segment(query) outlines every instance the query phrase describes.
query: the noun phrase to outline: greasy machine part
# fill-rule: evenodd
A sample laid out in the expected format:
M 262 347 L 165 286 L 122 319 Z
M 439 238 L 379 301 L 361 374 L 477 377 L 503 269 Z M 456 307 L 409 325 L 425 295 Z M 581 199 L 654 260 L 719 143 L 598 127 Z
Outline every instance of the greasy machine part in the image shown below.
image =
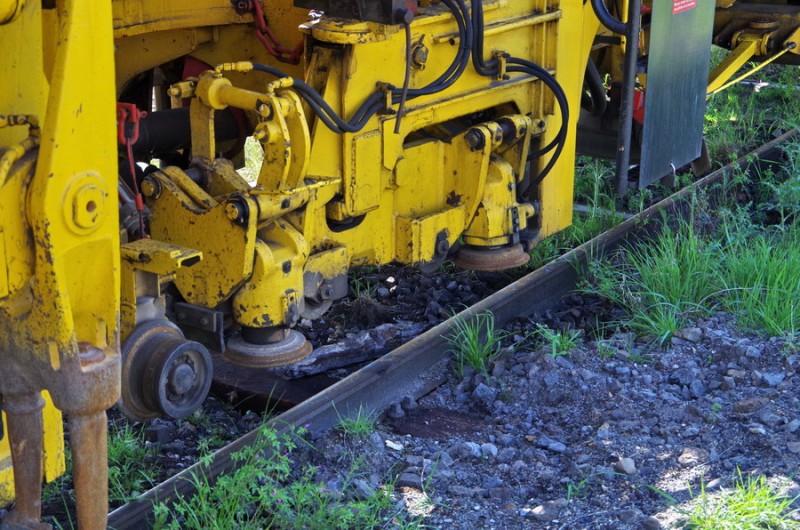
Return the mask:
M 208 393 L 212 378 L 212 362 L 208 350 L 200 343 L 185 339 L 178 327 L 166 320 L 159 319 L 146 322 L 138 326 L 125 341 L 122 350 L 122 394 L 117 406 L 125 415 L 136 420 L 150 419 L 163 415 L 176 419 L 187 416 L 199 407 Z
M 277 333 L 277 341 L 261 344 L 249 342 L 241 335 L 237 335 L 228 340 L 227 349 L 224 354 L 224 358 L 228 361 L 235 364 L 248 367 L 270 368 L 291 365 L 304 359 L 312 353 L 312 346 L 300 332 L 282 327 Z
M 481 247 L 466 245 L 460 248 L 454 262 L 458 267 L 469 270 L 488 271 L 501 271 L 524 265 L 530 260 L 530 255 L 526 252 L 521 244 L 498 247 Z

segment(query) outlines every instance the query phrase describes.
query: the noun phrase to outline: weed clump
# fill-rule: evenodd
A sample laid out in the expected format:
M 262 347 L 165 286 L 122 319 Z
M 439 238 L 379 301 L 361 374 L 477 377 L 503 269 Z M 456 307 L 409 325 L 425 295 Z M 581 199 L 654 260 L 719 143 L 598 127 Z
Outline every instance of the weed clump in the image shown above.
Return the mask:
M 763 228 L 748 226 L 741 228 L 729 217 L 711 234 L 700 234 L 691 223 L 684 223 L 675 231 L 666 231 L 652 241 L 637 248 L 625 251 L 615 260 L 606 259 L 591 263 L 582 288 L 583 292 L 597 295 L 608 300 L 623 310 L 628 318 L 615 323 L 651 340 L 662 347 L 667 345 L 675 332 L 687 326 L 694 318 L 707 315 L 713 310 L 722 309 L 736 316 L 740 326 L 746 329 L 784 338 L 790 345 L 797 343 L 800 333 L 800 280 L 796 271 L 800 270 L 800 222 Z
M 344 415 L 340 415 L 337 411 L 338 421 L 336 428 L 346 436 L 352 438 L 362 438 L 367 436 L 374 432 L 377 415 L 373 412 L 365 410 L 361 405 L 354 414 Z
M 281 435 L 266 426 L 259 428 L 257 442 L 231 455 L 237 465 L 235 470 L 212 481 L 202 470 L 191 476 L 195 492 L 193 496 L 180 498 L 173 505 L 155 504 L 155 530 L 203 530 L 211 528 L 223 530 L 262 529 L 260 528 L 326 530 L 360 528 L 367 529 L 384 528 L 393 524 L 401 528 L 419 528 L 417 519 L 398 509 L 392 497 L 393 484 L 387 484 L 368 497 L 350 499 L 338 492 L 332 491 L 316 479 L 317 470 L 312 466 L 297 468 L 293 459 L 298 439 L 306 433 L 301 429 L 291 434 Z M 351 469 L 345 480 L 344 491 L 352 479 L 357 476 L 357 469 Z M 209 455 L 205 465 L 211 464 Z
M 446 339 L 450 346 L 450 351 L 454 356 L 454 368 L 457 375 L 463 378 L 466 367 L 470 367 L 477 372 L 487 376 L 489 364 L 501 353 L 501 342 L 510 335 L 507 331 L 495 329 L 495 317 L 489 310 L 477 314 L 468 319 L 455 319 L 453 332 Z
M 764 529 L 781 530 L 800 529 L 800 522 L 792 517 L 796 511 L 792 509 L 793 499 L 783 496 L 769 484 L 764 476 L 743 478 L 740 471 L 733 489 L 714 496 L 708 493 L 702 484 L 699 494 L 695 498 L 695 506 L 688 514 L 688 521 L 684 527 L 693 530 L 759 530 Z

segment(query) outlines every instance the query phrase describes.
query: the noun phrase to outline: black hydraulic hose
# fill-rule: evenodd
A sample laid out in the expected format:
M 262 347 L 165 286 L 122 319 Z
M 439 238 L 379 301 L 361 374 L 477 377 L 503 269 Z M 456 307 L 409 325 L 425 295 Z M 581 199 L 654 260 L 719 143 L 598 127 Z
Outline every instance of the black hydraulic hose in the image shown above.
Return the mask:
M 488 63 L 484 62 L 484 48 L 483 44 L 484 30 L 483 10 L 481 0 L 471 0 L 473 31 L 475 35 L 472 55 L 474 68 L 480 74 L 486 76 L 492 76 L 496 75 L 499 66 L 497 59 L 491 59 Z
M 585 79 L 591 98 L 591 107 L 590 112 L 591 116 L 599 116 L 605 113 L 608 101 L 607 100 L 606 90 L 598 69 L 594 61 L 589 57 L 585 73 Z
M 410 97 L 415 97 L 437 93 L 451 86 L 461 76 L 469 62 L 469 56 L 471 52 L 473 44 L 473 29 L 469 21 L 469 16 L 465 6 L 462 0 L 444 0 L 443 2 L 452 13 L 458 26 L 459 32 L 459 49 L 454 60 L 445 72 L 427 86 L 417 89 L 410 89 L 408 93 Z
M 460 45 L 453 62 L 438 78 L 425 87 L 417 89 L 408 88 L 405 80 L 403 89 L 390 88 L 392 104 L 401 102 L 401 112 L 406 100 L 439 92 L 453 85 L 462 74 L 473 56 L 473 65 L 478 73 L 485 76 L 497 76 L 499 65 L 495 58 L 486 63 L 483 58 L 483 40 L 484 26 L 481 0 L 471 0 L 472 18 L 464 0 L 442 0 L 453 15 L 458 26 Z M 368 97 L 349 121 L 345 122 L 330 106 L 317 91 L 300 79 L 293 78 L 293 85 L 295 89 L 328 128 L 338 133 L 357 132 L 364 128 L 369 119 L 383 108 L 384 93 L 377 92 Z M 568 102 L 562 88 L 551 74 L 535 63 L 513 57 L 508 59 L 508 72 L 524 73 L 540 79 L 554 95 L 561 111 L 562 124 L 557 135 L 547 146 L 529 155 L 529 159 L 543 155 L 555 149 L 548 163 L 539 175 L 532 181 L 531 186 L 538 185 L 552 169 L 561 153 L 566 142 L 569 114 Z M 264 64 L 253 63 L 254 70 L 267 73 L 280 78 L 290 77 L 284 72 Z
M 363 126 L 344 121 L 328 104 L 319 93 L 303 81 L 297 78 L 293 78 L 293 86 L 297 91 L 307 102 L 328 128 L 338 132 L 358 132 Z M 279 70 L 270 66 L 258 63 L 253 63 L 253 69 L 257 71 L 265 72 L 280 78 L 291 77 Z
M 403 21 L 405 40 L 405 55 L 406 57 L 403 86 L 400 98 L 394 132 L 396 134 L 400 134 L 401 122 L 402 118 L 405 112 L 405 107 L 407 99 L 411 74 L 412 53 L 411 32 L 410 19 L 413 15 L 404 17 Z M 403 10 L 404 13 L 411 14 L 409 10 Z
M 626 24 L 615 18 L 609 12 L 604 0 L 591 0 L 591 4 L 594 12 L 599 21 L 607 28 L 611 31 L 618 34 L 627 35 L 628 31 L 628 27 Z
M 510 59 L 509 62 L 515 61 L 514 65 L 522 63 L 522 66 L 509 66 L 507 71 L 512 72 L 516 72 L 527 73 L 540 79 L 554 94 L 561 113 L 561 126 L 555 138 L 551 143 L 555 149 L 549 161 L 538 175 L 531 180 L 526 190 L 521 190 L 524 197 L 530 190 L 541 183 L 555 165 L 565 146 L 568 132 L 569 114 L 569 108 L 566 96 L 560 86 L 550 73 L 534 64 L 527 61 L 516 59 Z
M 293 78 L 293 85 L 297 92 L 309 105 L 327 127 L 336 133 L 352 133 L 360 131 L 365 126 L 369 119 L 383 108 L 383 94 L 379 91 L 368 97 L 350 120 L 346 122 L 337 114 L 317 91 L 300 79 Z M 412 89 L 402 90 L 392 89 L 392 102 L 397 103 L 402 99 L 404 92 L 408 99 L 439 92 L 451 86 L 462 74 L 468 63 L 473 41 L 472 36 L 472 30 L 463 0 L 454 0 L 463 6 L 463 10 L 451 0 L 443 0 L 451 11 L 459 27 L 460 45 L 454 61 L 442 75 L 427 86 L 420 89 Z M 291 77 L 278 69 L 261 63 L 253 63 L 254 70 L 270 74 L 279 78 Z
M 563 89 L 551 74 L 535 63 L 517 58 L 511 57 L 507 59 L 508 65 L 517 65 L 507 68 L 508 72 L 517 72 L 532 75 L 541 80 L 554 95 L 561 111 L 561 126 L 556 136 L 545 146 L 534 152 L 529 153 L 528 160 L 540 157 L 555 150 L 549 161 L 543 169 L 522 192 L 523 197 L 535 186 L 541 183 L 556 163 L 565 145 L 568 132 L 569 110 L 567 99 Z M 473 45 L 473 66 L 478 73 L 485 76 L 497 76 L 499 65 L 497 59 L 492 59 L 488 62 L 484 61 L 483 37 L 485 29 L 483 15 L 483 9 L 481 0 L 471 0 L 473 31 L 475 35 Z

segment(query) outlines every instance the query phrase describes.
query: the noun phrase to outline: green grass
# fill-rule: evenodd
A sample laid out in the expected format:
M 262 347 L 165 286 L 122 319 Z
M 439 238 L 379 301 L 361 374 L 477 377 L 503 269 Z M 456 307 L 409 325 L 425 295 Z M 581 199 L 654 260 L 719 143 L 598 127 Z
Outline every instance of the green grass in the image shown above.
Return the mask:
M 108 444 L 109 490 L 109 502 L 113 504 L 123 503 L 140 495 L 155 485 L 158 472 L 158 466 L 155 460 L 155 449 L 151 447 L 146 447 L 143 428 L 134 428 L 127 424 L 122 427 L 112 425 L 109 431 Z
M 700 491 L 694 499 L 694 507 L 687 513 L 688 519 L 685 528 L 693 530 L 787 530 L 800 528 L 800 521 L 794 518 L 796 511 L 792 506 L 794 500 L 781 495 L 774 487 L 769 484 L 764 476 L 754 477 L 743 477 L 740 472 L 733 488 L 715 495 L 709 494 L 702 483 Z
M 468 319 L 455 319 L 453 333 L 445 338 L 450 346 L 450 351 L 454 357 L 454 368 L 457 375 L 462 378 L 467 366 L 484 375 L 488 375 L 488 366 L 500 353 L 501 341 L 509 336 L 508 332 L 495 329 L 495 318 L 491 312 L 487 311 L 475 315 Z
M 239 174 L 252 185 L 257 182 L 264 156 L 264 151 L 259 142 L 252 137 L 248 137 L 245 142 L 244 153 L 245 166 L 237 170 Z
M 613 168 L 608 161 L 579 157 L 575 175 L 575 200 L 589 205 L 588 213 L 576 213 L 570 226 L 561 232 L 545 239 L 536 245 L 531 251 L 531 259 L 525 267 L 530 270 L 534 270 L 548 263 L 559 256 L 580 245 L 620 223 L 624 218 L 617 213 L 612 188 Z
M 195 496 L 181 498 L 174 505 L 156 504 L 154 510 L 156 518 L 154 529 L 180 530 L 251 530 L 269 528 L 283 530 L 302 528 L 312 530 L 399 528 L 410 529 L 419 528 L 419 519 L 408 515 L 398 507 L 392 493 L 395 484 L 388 482 L 368 498 L 359 500 L 331 491 L 316 479 L 317 470 L 312 466 L 298 466 L 293 457 L 297 437 L 304 432 L 282 436 L 267 427 L 259 429 L 257 443 L 231 455 L 238 467 L 232 473 L 221 476 L 213 484 L 202 471 L 194 474 L 192 480 L 196 489 Z M 356 464 L 346 474 L 342 492 L 347 492 L 353 478 L 359 476 Z
M 675 231 L 668 230 L 649 243 L 623 252 L 621 262 L 615 263 L 610 260 L 593 261 L 589 268 L 589 281 L 582 287 L 584 292 L 596 294 L 613 302 L 627 313 L 629 320 L 618 324 L 631 329 L 641 336 L 648 336 L 661 346 L 666 345 L 676 331 L 680 330 L 694 317 L 708 312 L 713 306 L 713 296 L 718 292 L 716 244 L 699 237 L 690 224 L 683 224 Z
M 615 260 L 607 259 L 590 263 L 582 291 L 603 297 L 622 309 L 627 317 L 614 323 L 649 338 L 664 347 L 675 332 L 687 326 L 694 319 L 720 307 L 736 316 L 740 327 L 764 334 L 784 338 L 791 348 L 800 338 L 800 258 L 800 222 L 764 227 L 759 227 L 743 220 L 744 211 L 739 215 L 724 214 L 712 233 L 702 233 L 690 223 L 684 223 L 676 230 L 668 230 L 650 242 L 624 252 Z
M 365 410 L 361 405 L 358 409 L 355 414 L 341 415 L 337 412 L 338 422 L 335 428 L 347 436 L 353 438 L 363 438 L 375 431 L 376 413 Z
M 712 160 L 720 167 L 771 139 L 777 134 L 800 123 L 800 98 L 794 88 L 797 84 L 798 68 L 794 66 L 772 64 L 768 66 L 750 80 L 764 81 L 769 84 L 757 91 L 751 86 L 741 85 L 734 86 L 711 97 L 708 101 L 705 118 L 705 135 Z M 725 53 L 716 47 L 714 57 L 721 60 Z M 753 64 L 744 66 L 742 71 L 752 68 Z
M 371 283 L 369 279 L 365 279 L 351 274 L 350 279 L 350 286 L 354 299 L 363 298 L 374 298 L 377 290 L 377 287 Z
M 541 324 L 537 324 L 535 333 L 544 343 L 549 350 L 549 355 L 553 358 L 569 355 L 573 349 L 577 348 L 581 335 L 581 331 L 572 329 L 568 330 L 553 330 Z
M 780 336 L 794 342 L 800 335 L 800 252 L 800 225 L 796 224 L 774 232 L 752 237 L 735 239 L 724 256 L 723 281 L 725 288 L 724 306 L 738 317 L 740 323 L 748 329 L 761 330 L 772 336 Z
M 156 458 L 157 452 L 156 448 L 146 446 L 143 426 L 133 427 L 126 423 L 122 425 L 110 423 L 107 437 L 108 451 L 108 488 L 109 504 L 113 507 L 123 504 L 140 495 L 155 485 L 160 471 Z M 44 504 L 55 503 L 64 506 L 66 520 L 59 521 L 55 520 L 50 522 L 58 528 L 73 528 L 77 525 L 72 519 L 73 510 L 75 503 L 72 474 L 73 470 L 71 451 L 65 450 L 66 466 L 65 474 L 54 481 L 44 485 L 42 499 Z

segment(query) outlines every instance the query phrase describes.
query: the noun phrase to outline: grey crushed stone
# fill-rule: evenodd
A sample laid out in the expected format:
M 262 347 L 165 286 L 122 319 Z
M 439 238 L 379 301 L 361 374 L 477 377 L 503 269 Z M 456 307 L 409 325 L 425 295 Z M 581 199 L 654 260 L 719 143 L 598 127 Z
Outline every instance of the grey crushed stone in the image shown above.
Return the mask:
M 380 438 L 402 445 L 402 451 L 358 451 L 372 442 L 348 440 L 336 431 L 320 439 L 311 457 L 320 467 L 320 480 L 342 468 L 342 455 L 359 454 L 371 474 L 401 480 L 396 484 L 417 489 L 428 497 L 432 510 L 422 520 L 428 529 L 458 529 L 631 530 L 672 528 L 682 520 L 679 510 L 670 506 L 664 494 L 674 497 L 685 510 L 702 482 L 712 492 L 729 486 L 739 473 L 759 472 L 779 481 L 787 491 L 800 488 L 800 399 L 795 390 L 800 382 L 800 357 L 787 354 L 784 343 L 741 332 L 728 314 L 718 314 L 700 321 L 678 334 L 682 341 L 659 351 L 622 333 L 603 339 L 601 356 L 596 342 L 586 340 L 567 357 L 552 358 L 542 346 L 523 342 L 516 351 L 502 355 L 491 369 L 488 379 L 470 372 L 461 380 L 445 365 L 441 371 L 450 375 L 447 384 L 415 402 L 419 408 L 446 408 L 470 414 L 490 427 L 472 433 L 438 440 L 397 434 L 379 423 Z M 521 321 L 510 328 L 511 333 L 522 339 L 533 325 Z

